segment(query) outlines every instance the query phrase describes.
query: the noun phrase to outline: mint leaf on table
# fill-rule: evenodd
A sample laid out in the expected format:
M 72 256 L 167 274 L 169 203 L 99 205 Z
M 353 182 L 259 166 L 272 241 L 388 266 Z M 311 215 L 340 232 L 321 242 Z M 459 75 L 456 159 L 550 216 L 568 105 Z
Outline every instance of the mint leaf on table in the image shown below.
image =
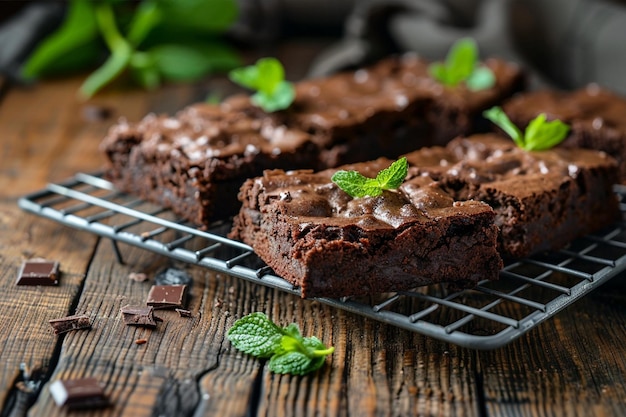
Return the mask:
M 384 190 L 390 190 L 397 189 L 405 179 L 408 171 L 408 163 L 407 158 L 403 157 L 394 162 L 387 168 L 380 171 L 375 178 L 368 178 L 355 171 L 347 171 L 341 170 L 336 172 L 331 178 L 334 183 L 345 192 L 354 198 L 367 197 L 365 196 L 375 197 L 381 195 Z
M 288 108 L 295 99 L 295 90 L 292 83 L 285 80 L 284 68 L 280 62 L 274 58 L 261 58 L 253 65 L 232 70 L 229 73 L 229 77 L 233 82 L 242 86 L 257 91 L 251 98 L 252 102 L 267 112 L 272 112 Z
M 478 48 L 474 40 L 470 38 L 463 38 L 454 43 L 448 53 L 444 62 L 438 62 L 432 63 L 429 67 L 429 72 L 431 76 L 445 86 L 455 87 L 464 81 L 468 89 L 475 91 L 486 89 L 492 87 L 495 83 L 495 76 L 489 68 L 478 66 Z
M 496 106 L 483 112 L 484 117 L 490 120 L 502 129 L 511 137 L 518 147 L 530 151 L 537 151 L 550 149 L 563 141 L 569 132 L 570 126 L 558 120 L 548 121 L 546 115 L 542 113 L 532 120 L 530 122 L 523 133 L 516 125 L 512 123 L 504 111 L 500 107 Z
M 263 313 L 255 312 L 236 321 L 227 333 L 227 337 L 236 348 L 248 354 L 261 358 L 270 358 L 269 368 L 272 372 L 286 374 L 303 375 L 318 369 L 323 365 L 326 356 L 333 353 L 334 347 L 327 348 L 317 337 L 303 337 L 297 325 L 293 324 L 283 328 L 279 327 Z

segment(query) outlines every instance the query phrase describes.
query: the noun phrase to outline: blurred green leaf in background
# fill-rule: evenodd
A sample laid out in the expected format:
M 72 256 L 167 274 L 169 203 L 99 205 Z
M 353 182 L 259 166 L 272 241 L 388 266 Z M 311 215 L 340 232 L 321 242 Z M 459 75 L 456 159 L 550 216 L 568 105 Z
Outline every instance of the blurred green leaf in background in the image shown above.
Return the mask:
M 70 0 L 65 19 L 59 28 L 37 46 L 22 68 L 22 76 L 26 79 L 36 79 L 96 68 L 86 79 L 80 89 L 81 98 L 90 98 L 108 84 L 125 74 L 141 86 L 148 89 L 156 88 L 164 82 L 191 82 L 216 72 L 224 72 L 241 65 L 241 61 L 235 49 L 222 37 L 237 18 L 238 12 L 235 0 L 143 0 L 136 3 L 118 0 L 103 0 L 96 2 L 88 0 Z

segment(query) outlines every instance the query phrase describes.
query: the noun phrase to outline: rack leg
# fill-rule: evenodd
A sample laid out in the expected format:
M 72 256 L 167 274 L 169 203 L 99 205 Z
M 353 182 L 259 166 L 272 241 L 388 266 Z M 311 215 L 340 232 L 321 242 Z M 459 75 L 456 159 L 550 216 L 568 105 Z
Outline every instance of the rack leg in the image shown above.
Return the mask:
M 117 241 L 113 239 L 110 239 L 116 258 L 119 263 L 123 265 L 125 264 L 124 260 L 117 244 Z

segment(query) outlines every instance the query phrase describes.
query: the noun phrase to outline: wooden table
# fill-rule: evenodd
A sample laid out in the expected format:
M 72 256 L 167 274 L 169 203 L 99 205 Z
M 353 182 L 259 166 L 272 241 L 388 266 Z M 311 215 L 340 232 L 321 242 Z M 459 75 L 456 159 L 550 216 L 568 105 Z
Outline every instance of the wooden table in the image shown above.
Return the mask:
M 119 265 L 109 241 L 24 212 L 17 207 L 18 197 L 81 172 L 97 171 L 104 163 L 97 146 L 108 128 L 120 115 L 135 121 L 150 111 L 171 113 L 190 102 L 204 99 L 210 92 L 227 93 L 223 79 L 213 79 L 195 86 L 168 86 L 151 93 L 113 88 L 87 104 L 79 102 L 75 95 L 82 77 L 45 82 L 31 88 L 4 88 L 0 111 L 0 256 L 1 296 L 0 301 L 0 402 L 3 416 L 44 416 L 65 415 L 65 411 L 54 404 L 48 389 L 51 382 L 63 378 L 95 376 L 102 382 L 113 406 L 93 412 L 89 415 L 164 416 L 410 416 L 414 415 L 443 416 L 617 416 L 626 414 L 626 283 L 620 276 L 506 347 L 490 351 L 476 351 L 451 345 L 326 306 L 199 267 L 184 265 L 135 247 L 121 246 L 128 263 Z M 261 310 L 283 326 L 295 321 L 306 335 L 315 335 L 337 349 L 320 371 L 304 377 L 271 374 L 264 362 L 235 351 L 224 334 L 238 317 Z M 193 277 L 189 307 L 193 318 L 177 319 L 174 312 L 159 312 L 166 320 L 154 330 L 125 326 L 120 316 L 120 306 L 144 301 L 152 282 L 137 283 L 127 278 L 131 272 L 144 272 L 150 277 L 167 265 L 183 269 Z M 15 278 L 24 258 L 42 257 L 61 261 L 61 285 L 54 287 L 16 287 Z M 47 321 L 75 313 L 86 313 L 92 318 L 93 329 L 56 336 Z M 292 80 L 302 76 L 315 48 L 299 47 L 284 55 Z M 105 120 L 91 120 L 84 115 L 90 105 L 110 109 L 113 115 Z M 135 344 L 138 338 L 147 338 L 147 344 Z

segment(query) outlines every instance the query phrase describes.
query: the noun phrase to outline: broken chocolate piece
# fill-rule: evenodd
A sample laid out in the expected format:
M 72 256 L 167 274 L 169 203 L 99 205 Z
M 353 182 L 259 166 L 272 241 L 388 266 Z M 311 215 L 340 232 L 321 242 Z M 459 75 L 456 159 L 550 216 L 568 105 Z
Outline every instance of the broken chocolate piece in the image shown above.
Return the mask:
M 156 328 L 156 321 L 153 313 L 154 309 L 150 306 L 146 307 L 140 306 L 132 306 L 128 305 L 121 308 L 121 312 L 123 316 L 124 323 L 127 325 L 136 326 L 140 326 L 152 328 Z
M 49 320 L 50 325 L 53 327 L 55 334 L 60 334 L 68 332 L 73 330 L 86 329 L 91 329 L 91 323 L 89 317 L 86 315 L 80 314 L 82 315 L 73 315 L 61 318 Z
M 191 317 L 192 315 L 190 310 L 183 309 L 179 308 L 177 308 L 174 310 L 178 313 L 180 317 Z
M 50 385 L 50 393 L 55 402 L 58 406 L 64 406 L 70 409 L 99 408 L 108 406 L 109 402 L 99 381 L 94 378 L 79 378 L 77 379 L 58 380 Z
M 50 261 L 38 258 L 24 261 L 20 269 L 16 283 L 16 285 L 45 285 L 49 286 L 54 285 L 58 285 L 59 271 L 59 261 Z
M 149 292 L 146 304 L 155 308 L 155 309 L 176 308 L 182 308 L 185 293 L 186 285 L 153 285 Z

